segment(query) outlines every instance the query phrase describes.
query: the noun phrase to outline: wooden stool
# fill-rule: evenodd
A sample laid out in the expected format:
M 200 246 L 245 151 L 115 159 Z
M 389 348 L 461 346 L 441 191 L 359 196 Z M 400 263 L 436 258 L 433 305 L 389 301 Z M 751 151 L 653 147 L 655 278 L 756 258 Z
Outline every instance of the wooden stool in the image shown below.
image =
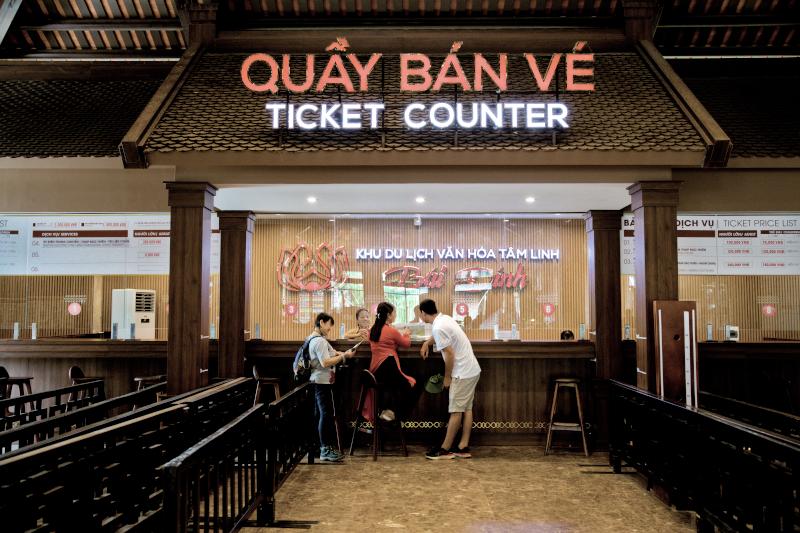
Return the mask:
M 371 389 L 373 394 L 372 410 L 373 426 L 372 435 L 373 461 L 377 461 L 378 451 L 382 444 L 381 437 L 381 426 L 379 416 L 381 410 L 379 405 L 382 387 L 377 381 L 376 377 L 369 370 L 365 369 L 361 373 L 361 388 L 354 427 L 349 451 L 349 455 L 353 456 L 354 452 L 355 439 L 360 427 L 361 423 L 365 420 L 362 413 L 368 393 Z M 405 457 L 409 457 L 407 449 L 402 425 L 403 421 L 398 417 L 395 421 L 398 425 L 403 452 Z
M 550 451 L 552 439 L 552 433 L 555 431 L 579 431 L 581 434 L 584 453 L 587 458 L 589 455 L 585 432 L 584 422 L 579 387 L 580 380 L 569 378 L 558 378 L 555 383 L 546 443 L 545 456 Z M 559 391 L 563 388 L 565 389 L 569 388 L 574 389 L 579 421 L 580 422 L 562 422 L 554 421 L 557 414 L 558 400 Z
M 81 368 L 78 365 L 74 365 L 68 369 L 68 377 L 72 380 L 72 385 L 76 385 L 93 381 L 102 380 L 104 379 L 100 377 L 89 377 L 85 376 Z M 83 396 L 83 392 L 80 392 L 75 400 L 80 400 Z M 73 401 L 74 393 L 71 393 L 67 401 Z
M 135 377 L 133 382 L 137 383 L 137 391 L 141 390 L 149 386 L 155 385 L 165 381 L 167 377 L 166 375 L 153 375 L 155 376 Z
M 11 377 L 5 368 L 0 365 L 0 386 L 5 387 L 0 398 L 11 398 L 14 386 L 18 386 L 18 392 L 20 397 L 32 394 L 31 382 L 34 377 Z M 34 402 L 28 402 L 28 405 L 31 410 L 35 410 L 35 406 Z M 24 411 L 24 403 L 20 406 Z
M 277 400 L 281 397 L 280 388 L 280 378 L 262 377 L 256 365 L 254 365 L 252 370 L 254 379 L 256 379 L 257 383 L 254 400 L 254 405 L 262 402 L 263 386 L 268 385 L 272 385 L 274 393 L 274 397 L 273 400 Z

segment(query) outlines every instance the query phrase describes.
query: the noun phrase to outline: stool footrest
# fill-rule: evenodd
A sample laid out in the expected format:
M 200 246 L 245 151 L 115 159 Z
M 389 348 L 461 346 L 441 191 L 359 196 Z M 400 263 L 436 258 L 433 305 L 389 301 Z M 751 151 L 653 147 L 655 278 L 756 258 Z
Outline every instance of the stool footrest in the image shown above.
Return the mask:
M 551 425 L 551 431 L 576 431 L 581 432 L 581 425 L 578 423 L 554 422 Z

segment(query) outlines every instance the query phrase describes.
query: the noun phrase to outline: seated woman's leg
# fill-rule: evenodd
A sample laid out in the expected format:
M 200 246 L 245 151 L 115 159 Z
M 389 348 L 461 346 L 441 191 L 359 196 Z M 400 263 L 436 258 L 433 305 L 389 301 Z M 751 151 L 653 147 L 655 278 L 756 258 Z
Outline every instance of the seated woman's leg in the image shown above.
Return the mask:
M 419 387 L 412 388 L 407 379 L 403 375 L 397 365 L 396 361 L 392 358 L 388 358 L 381 364 L 376 373 L 376 377 L 382 385 L 386 399 L 381 405 L 382 409 L 392 409 L 400 419 L 405 419 L 413 407 L 417 403 L 419 396 L 419 392 L 414 391 Z M 417 386 L 425 386 L 417 379 Z

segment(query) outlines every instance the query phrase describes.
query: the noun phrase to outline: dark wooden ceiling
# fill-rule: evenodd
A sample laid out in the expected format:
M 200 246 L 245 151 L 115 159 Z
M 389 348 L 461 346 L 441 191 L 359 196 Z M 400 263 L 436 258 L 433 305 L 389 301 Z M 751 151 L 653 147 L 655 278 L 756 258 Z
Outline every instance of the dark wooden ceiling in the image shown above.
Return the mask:
M 561 27 L 625 27 L 625 0 L 224 0 L 219 3 L 217 25 L 219 30 L 232 31 L 259 28 L 338 26 L 432 26 L 485 25 Z M 118 58 L 179 57 L 187 46 L 187 37 L 180 13 L 189 4 L 214 3 L 195 0 L 0 0 L 0 38 L 3 34 L 2 18 L 6 17 L 7 30 L 0 46 L 0 57 L 49 58 L 57 57 L 114 59 Z M 654 41 L 665 56 L 702 55 L 792 55 L 800 53 L 800 7 L 797 0 L 666 0 L 654 11 L 655 25 Z

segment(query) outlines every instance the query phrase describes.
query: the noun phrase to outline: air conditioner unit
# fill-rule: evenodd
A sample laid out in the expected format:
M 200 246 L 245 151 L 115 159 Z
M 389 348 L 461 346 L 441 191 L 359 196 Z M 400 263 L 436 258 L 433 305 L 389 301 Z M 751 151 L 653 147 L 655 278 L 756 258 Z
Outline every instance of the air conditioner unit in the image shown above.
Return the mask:
M 112 338 L 127 340 L 135 339 L 144 340 L 155 340 L 155 330 L 156 316 L 155 312 L 156 300 L 156 292 L 152 290 L 126 289 L 114 289 L 112 293 Z

